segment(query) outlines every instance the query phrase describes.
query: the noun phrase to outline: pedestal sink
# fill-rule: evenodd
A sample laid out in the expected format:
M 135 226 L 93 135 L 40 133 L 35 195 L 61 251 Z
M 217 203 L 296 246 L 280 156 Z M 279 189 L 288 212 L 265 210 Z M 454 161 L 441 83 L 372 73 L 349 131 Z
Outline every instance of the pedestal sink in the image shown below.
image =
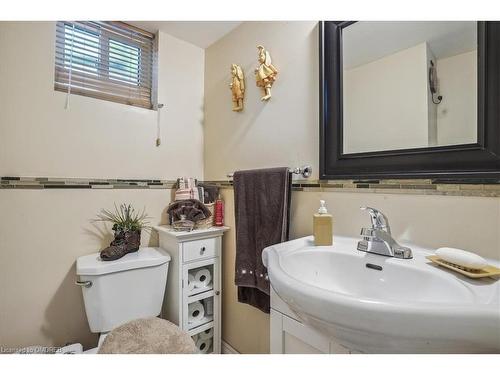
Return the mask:
M 306 324 L 329 336 L 348 348 L 366 353 L 500 353 L 500 281 L 491 278 L 476 280 L 469 279 L 454 272 L 436 266 L 426 259 L 434 251 L 411 244 L 404 244 L 413 250 L 413 259 L 398 259 L 356 251 L 357 238 L 336 237 L 333 246 L 315 247 L 311 236 L 265 248 L 262 255 L 272 286 L 277 293 Z M 489 262 L 498 266 L 498 262 Z

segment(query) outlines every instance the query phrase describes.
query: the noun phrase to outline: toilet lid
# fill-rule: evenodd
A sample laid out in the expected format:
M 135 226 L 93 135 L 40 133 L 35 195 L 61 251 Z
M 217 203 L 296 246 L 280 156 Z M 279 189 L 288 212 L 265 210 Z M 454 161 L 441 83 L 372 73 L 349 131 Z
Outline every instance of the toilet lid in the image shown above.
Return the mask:
M 164 249 L 149 247 L 143 247 L 136 252 L 130 253 L 117 260 L 111 261 L 105 261 L 101 260 L 99 253 L 95 253 L 77 258 L 76 271 L 76 275 L 101 275 L 116 272 L 140 268 L 156 266 L 163 264 L 170 261 L 170 256 Z

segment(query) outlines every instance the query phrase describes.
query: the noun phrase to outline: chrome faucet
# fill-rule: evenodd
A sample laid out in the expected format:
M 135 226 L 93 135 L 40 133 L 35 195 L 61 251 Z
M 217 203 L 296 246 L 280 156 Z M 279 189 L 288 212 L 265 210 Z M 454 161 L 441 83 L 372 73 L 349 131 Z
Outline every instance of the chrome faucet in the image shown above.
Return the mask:
M 357 247 L 358 250 L 381 255 L 405 259 L 412 259 L 412 252 L 410 248 L 399 245 L 392 237 L 388 219 L 384 214 L 375 208 L 367 207 L 360 207 L 361 210 L 366 210 L 370 216 L 372 227 L 370 228 L 362 228 L 360 233 L 364 240 L 359 241 Z

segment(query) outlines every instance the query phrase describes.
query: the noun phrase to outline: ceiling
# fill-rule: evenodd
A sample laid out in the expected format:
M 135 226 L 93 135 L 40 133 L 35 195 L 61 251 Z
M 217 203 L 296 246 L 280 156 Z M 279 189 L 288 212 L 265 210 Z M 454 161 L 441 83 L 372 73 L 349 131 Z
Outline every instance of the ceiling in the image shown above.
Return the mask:
M 362 21 L 350 25 L 343 30 L 343 61 L 345 70 L 359 66 L 421 43 L 426 42 L 434 55 L 436 59 L 444 58 L 477 49 L 477 23 L 473 21 Z
M 161 31 L 171 35 L 177 38 L 193 44 L 202 48 L 206 48 L 220 39 L 243 22 L 237 21 L 127 21 L 127 23 L 153 33 Z

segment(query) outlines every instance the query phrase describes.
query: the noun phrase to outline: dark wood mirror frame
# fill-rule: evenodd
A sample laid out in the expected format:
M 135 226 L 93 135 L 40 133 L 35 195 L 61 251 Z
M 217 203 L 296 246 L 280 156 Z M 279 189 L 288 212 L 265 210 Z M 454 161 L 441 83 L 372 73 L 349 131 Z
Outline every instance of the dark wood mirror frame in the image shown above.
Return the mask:
M 477 22 L 478 33 L 478 96 L 477 143 L 457 145 L 348 154 L 343 154 L 342 47 L 342 30 L 356 21 L 324 21 L 319 23 L 320 61 L 320 179 L 384 179 L 429 178 L 447 181 L 483 181 L 500 183 L 500 22 Z

